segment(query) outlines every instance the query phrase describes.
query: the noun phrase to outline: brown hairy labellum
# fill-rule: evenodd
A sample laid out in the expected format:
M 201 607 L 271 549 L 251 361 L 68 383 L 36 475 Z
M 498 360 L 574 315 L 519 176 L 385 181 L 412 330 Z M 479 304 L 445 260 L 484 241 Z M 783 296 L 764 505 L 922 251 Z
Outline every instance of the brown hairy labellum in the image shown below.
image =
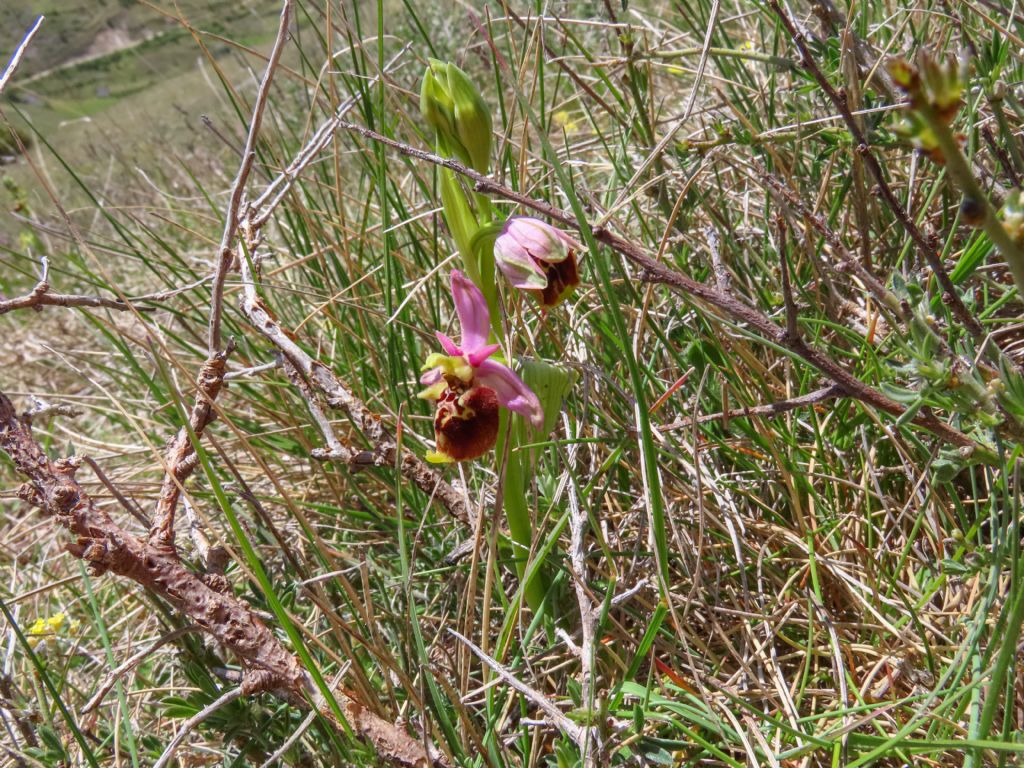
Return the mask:
M 492 389 L 476 386 L 466 390 L 457 382 L 449 382 L 449 387 L 438 400 L 434 423 L 437 451 L 454 461 L 461 461 L 475 459 L 492 449 L 496 443 L 499 421 L 497 397 Z

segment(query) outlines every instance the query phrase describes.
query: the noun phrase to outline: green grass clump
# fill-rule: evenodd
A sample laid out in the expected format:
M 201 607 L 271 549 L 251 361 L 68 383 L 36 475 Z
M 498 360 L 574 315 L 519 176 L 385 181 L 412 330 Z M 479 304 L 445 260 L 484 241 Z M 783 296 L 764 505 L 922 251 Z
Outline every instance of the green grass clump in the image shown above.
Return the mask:
M 1024 431 L 1022 303 L 1002 258 L 912 116 L 886 70 L 885 54 L 973 52 L 949 131 L 1000 221 L 1012 231 L 1023 167 L 1021 14 L 984 1 L 985 12 L 952 16 L 947 4 L 857 4 L 848 20 L 792 4 L 811 69 L 776 11 L 740 1 L 551 4 L 328 3 L 297 0 L 290 43 L 272 87 L 246 196 L 253 201 L 347 99 L 346 120 L 420 151 L 434 151 L 434 133 L 419 115 L 420 80 L 429 57 L 458 63 L 493 110 L 492 180 L 578 220 L 582 285 L 564 305 L 546 312 L 499 280 L 502 323 L 518 358 L 562 365 L 576 379 L 551 434 L 535 437 L 526 494 L 533 540 L 523 576 L 504 534 L 500 456 L 440 469 L 480 517 L 470 528 L 390 466 L 359 470 L 313 458 L 325 442 L 295 381 L 276 362 L 275 350 L 239 309 L 239 272 L 229 274 L 223 337 L 233 339 L 232 377 L 203 440 L 202 466 L 184 487 L 195 530 L 227 552 L 226 580 L 315 675 L 437 749 L 439 763 L 462 766 L 731 765 L 799 766 L 1016 765 L 1024 748 L 1017 660 L 1024 603 L 1020 556 L 1020 463 Z M 78 411 L 37 416 L 34 432 L 51 456 L 89 455 L 128 503 L 151 515 L 161 486 L 164 450 L 196 397 L 192 383 L 207 354 L 211 272 L 274 18 L 262 2 L 264 27 L 228 14 L 214 27 L 163 32 L 203 63 L 165 83 L 141 76 L 136 93 L 82 110 L 131 117 L 131 149 L 70 133 L 18 103 L 3 105 L 4 119 L 35 142 L 1 193 L 12 214 L 0 227 L 0 289 L 7 298 L 32 290 L 44 255 L 54 291 L 140 299 L 141 312 L 49 308 L 0 314 L 0 389 L 29 409 L 31 395 Z M 446 280 L 457 250 L 442 216 L 438 166 L 344 127 L 294 179 L 251 253 L 261 301 L 304 351 L 329 367 L 410 452 L 422 458 L 433 440 L 431 406 L 416 397 L 420 364 L 455 320 Z M 15 469 L 0 458 L 5 676 L 0 678 L 1 740 L 11 765 L 152 765 L 183 723 L 237 682 L 238 662 L 160 599 L 112 575 L 93 577 L 67 553 L 60 528 L 18 499 Z M 177 753 L 182 764 L 374 765 L 384 760 L 363 740 L 268 694 L 233 700 L 197 726 Z M 76 89 L 109 67 L 128 88 L 132 57 L 162 56 L 160 39 L 118 57 L 73 68 L 47 83 L 47 99 L 88 102 Z M 214 130 L 162 138 L 160 119 L 177 96 L 218 107 Z M 86 465 L 78 477 L 129 531 L 146 531 Z M 109 670 L 170 634 L 119 678 L 94 712 L 80 713 Z M 326 412 L 341 443 L 359 451 L 371 446 L 340 410 Z M 707 286 L 716 296 L 673 289 L 637 255 Z M 205 559 L 180 509 L 177 546 L 196 570 Z M 495 193 L 488 198 L 498 218 L 533 212 Z M 723 294 L 774 324 L 775 336 L 719 299 Z M 858 383 L 840 387 L 817 359 L 827 359 Z M 539 601 L 521 588 L 535 572 L 549 588 Z M 877 161 L 894 211 L 865 151 Z M 223 49 L 225 38 L 261 44 Z

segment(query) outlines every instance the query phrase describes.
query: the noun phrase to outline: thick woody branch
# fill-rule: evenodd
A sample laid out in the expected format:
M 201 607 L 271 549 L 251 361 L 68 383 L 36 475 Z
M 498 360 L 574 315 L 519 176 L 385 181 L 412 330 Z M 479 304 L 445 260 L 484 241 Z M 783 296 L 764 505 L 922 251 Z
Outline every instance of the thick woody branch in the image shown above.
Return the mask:
M 184 482 L 196 468 L 197 457 L 190 432 L 198 439 L 216 416 L 213 405 L 223 386 L 226 359 L 231 350 L 230 344 L 228 349 L 215 355 L 204 363 L 197 378 L 198 393 L 189 420 L 189 427 L 180 429 L 171 445 L 165 460 L 165 473 L 149 537 L 150 545 L 167 550 L 174 550 L 174 526 L 175 512 Z
M 700 282 L 663 264 L 647 254 L 643 248 L 613 233 L 605 227 L 593 227 L 592 232 L 595 240 L 613 249 L 641 270 L 642 280 L 663 284 L 674 291 L 709 305 L 736 322 L 746 325 L 765 339 L 787 350 L 820 371 L 840 388 L 844 396 L 856 399 L 872 407 L 897 417 L 905 414 L 905 408 L 878 390 L 864 383 L 834 360 L 799 338 L 790 338 L 785 328 L 779 326 L 761 311 L 707 283 Z M 470 180 L 477 192 L 494 195 L 513 202 L 572 228 L 580 229 L 580 224 L 572 214 L 546 202 L 520 193 L 457 162 L 391 139 L 357 124 L 343 123 L 341 127 L 391 148 L 405 155 L 447 168 Z M 947 443 L 970 450 L 981 447 L 970 438 L 930 413 L 918 413 L 910 422 L 933 433 Z
M 268 686 L 297 691 L 301 689 L 303 671 L 296 660 L 286 652 L 267 627 L 254 616 L 248 607 L 230 595 L 215 591 L 185 567 L 174 552 L 150 545 L 122 528 L 84 492 L 75 477 L 79 464 L 77 459 L 50 460 L 35 441 L 28 426 L 18 418 L 10 400 L 0 392 L 0 449 L 10 457 L 18 471 L 29 479 L 18 494 L 25 500 L 48 513 L 76 538 L 66 547 L 71 554 L 88 562 L 95 573 L 111 572 L 129 579 L 155 592 L 236 654 L 249 674 L 244 685 L 255 686 L 257 672 Z
M 0 450 L 10 457 L 19 473 L 29 480 L 18 493 L 22 499 L 52 515 L 56 522 L 75 536 L 67 548 L 72 555 L 88 562 L 93 573 L 109 572 L 128 579 L 158 595 L 237 657 L 244 671 L 241 683 L 242 695 L 267 691 L 297 706 L 308 707 L 310 698 L 317 702 L 317 710 L 343 731 L 319 700 L 301 664 L 254 613 L 252 609 L 229 592 L 214 588 L 186 567 L 173 550 L 152 545 L 121 528 L 102 508 L 98 508 L 74 477 L 80 462 L 74 458 L 51 461 L 34 439 L 30 427 L 18 417 L 10 400 L 0 391 Z M 396 765 L 418 768 L 444 764 L 442 760 L 429 758 L 420 742 L 381 718 L 342 691 L 335 693 L 351 728 L 361 737 L 371 742 L 383 758 Z

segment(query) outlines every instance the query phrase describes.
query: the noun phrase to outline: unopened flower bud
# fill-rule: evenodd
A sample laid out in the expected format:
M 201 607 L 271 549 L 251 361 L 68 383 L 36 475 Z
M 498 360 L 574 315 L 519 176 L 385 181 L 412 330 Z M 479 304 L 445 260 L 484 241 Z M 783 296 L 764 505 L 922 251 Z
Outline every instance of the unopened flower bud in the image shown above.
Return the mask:
M 449 93 L 453 103 L 455 135 L 468 154 L 471 167 L 481 173 L 487 173 L 489 169 L 492 134 L 492 124 L 490 112 L 479 92 L 465 73 L 451 62 L 447 64 L 447 73 Z
M 442 146 L 442 151 L 449 153 L 453 151 L 449 144 L 454 134 L 454 106 L 443 78 L 439 79 L 430 66 L 423 75 L 420 97 L 420 112 L 423 117 L 436 133 Z
M 454 64 L 431 59 L 423 78 L 420 96 L 420 110 L 423 117 L 436 133 L 440 152 L 448 156 L 454 156 L 467 165 L 482 173 L 487 173 L 489 169 L 492 127 L 490 114 L 486 104 L 467 75 Z

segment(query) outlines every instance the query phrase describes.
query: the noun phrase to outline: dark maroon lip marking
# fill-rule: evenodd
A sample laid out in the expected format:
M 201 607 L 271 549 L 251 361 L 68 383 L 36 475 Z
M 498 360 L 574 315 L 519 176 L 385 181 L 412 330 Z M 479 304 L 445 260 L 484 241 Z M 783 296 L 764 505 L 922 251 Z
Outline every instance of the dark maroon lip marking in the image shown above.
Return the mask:
M 455 461 L 463 461 L 478 458 L 492 449 L 496 443 L 499 421 L 499 405 L 495 392 L 487 387 L 475 386 L 467 390 L 456 383 L 453 387 L 452 382 L 438 400 L 434 423 L 437 452 Z
M 541 304 L 545 307 L 554 307 L 567 297 L 580 282 L 575 251 L 570 249 L 566 258 L 559 262 L 541 262 L 545 268 L 545 276 L 547 280 L 547 285 L 544 289 L 537 291 Z

